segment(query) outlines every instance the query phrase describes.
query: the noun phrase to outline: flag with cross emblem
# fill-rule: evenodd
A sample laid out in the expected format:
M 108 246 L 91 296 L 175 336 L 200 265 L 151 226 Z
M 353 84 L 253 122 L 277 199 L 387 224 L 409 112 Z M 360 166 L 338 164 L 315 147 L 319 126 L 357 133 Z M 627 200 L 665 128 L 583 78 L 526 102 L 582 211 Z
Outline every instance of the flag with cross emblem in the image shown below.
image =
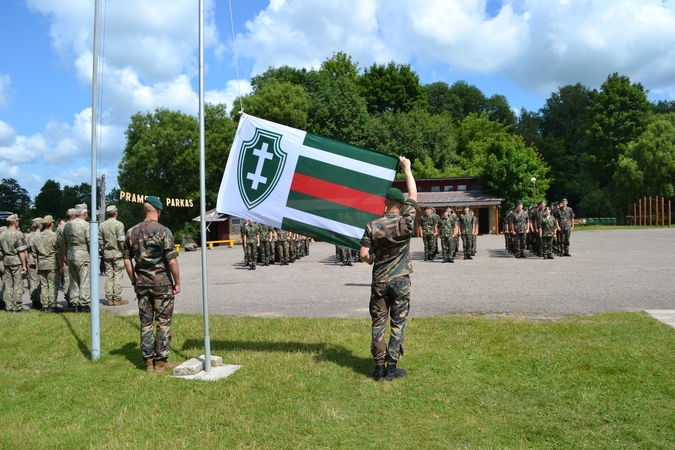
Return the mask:
M 312 237 L 319 240 L 354 249 L 360 249 L 359 241 L 368 222 L 383 215 L 385 192 L 390 188 L 398 166 L 398 158 L 364 149 L 244 114 L 240 121 L 225 169 L 217 200 L 217 211 Z

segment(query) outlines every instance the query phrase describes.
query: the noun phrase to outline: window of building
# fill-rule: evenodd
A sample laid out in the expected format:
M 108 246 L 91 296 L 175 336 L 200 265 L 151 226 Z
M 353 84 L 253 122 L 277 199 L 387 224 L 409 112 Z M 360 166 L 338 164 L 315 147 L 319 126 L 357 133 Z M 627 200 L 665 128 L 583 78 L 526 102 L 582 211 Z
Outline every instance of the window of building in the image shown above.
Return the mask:
M 241 219 L 237 218 L 231 218 L 232 222 L 231 222 L 233 226 L 239 226 L 241 223 Z
M 472 184 L 471 186 L 471 190 L 473 191 L 477 190 L 481 190 L 481 189 L 480 185 L 476 184 Z
M 443 190 L 446 192 L 451 191 L 455 190 L 453 185 L 446 185 Z
M 427 192 L 427 186 L 425 185 L 420 185 L 422 186 L 418 186 L 418 192 Z
M 440 192 L 440 186 L 436 185 L 437 186 L 431 186 L 431 192 Z
M 467 190 L 467 186 L 465 185 L 458 185 L 457 188 L 458 191 L 465 191 Z

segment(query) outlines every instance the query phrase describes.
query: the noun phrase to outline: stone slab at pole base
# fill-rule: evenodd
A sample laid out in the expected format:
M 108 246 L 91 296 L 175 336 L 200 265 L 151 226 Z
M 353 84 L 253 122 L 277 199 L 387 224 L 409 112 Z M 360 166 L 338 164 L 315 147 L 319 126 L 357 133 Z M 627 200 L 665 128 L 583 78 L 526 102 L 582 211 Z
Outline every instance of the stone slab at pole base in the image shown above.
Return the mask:
M 662 322 L 675 328 L 675 310 L 646 310 L 646 312 L 656 319 Z
M 174 374 L 173 377 L 185 379 L 190 380 L 213 381 L 225 378 L 231 375 L 238 370 L 242 366 L 238 365 L 232 365 L 226 364 L 224 365 L 220 365 L 217 367 L 212 367 L 212 370 L 209 372 L 201 371 L 197 374 L 193 375 L 178 376 Z
M 211 355 L 211 372 L 204 372 L 205 362 L 205 356 L 202 355 L 198 358 L 193 358 L 181 364 L 174 369 L 173 376 L 178 378 L 208 380 L 215 380 L 229 376 L 241 367 L 237 365 L 227 365 L 223 366 L 222 361 L 222 357 Z

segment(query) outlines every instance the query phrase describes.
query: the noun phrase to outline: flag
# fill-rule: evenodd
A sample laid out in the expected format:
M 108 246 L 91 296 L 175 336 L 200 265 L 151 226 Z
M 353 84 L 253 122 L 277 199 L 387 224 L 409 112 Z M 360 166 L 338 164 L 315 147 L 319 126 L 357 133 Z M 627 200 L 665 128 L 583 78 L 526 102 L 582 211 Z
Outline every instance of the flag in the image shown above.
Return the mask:
M 367 150 L 244 114 L 241 118 L 224 173 L 217 199 L 217 211 L 312 237 L 319 240 L 354 249 L 360 249 L 359 242 L 367 222 L 383 216 L 385 196 L 393 181 L 398 165 L 398 158 Z

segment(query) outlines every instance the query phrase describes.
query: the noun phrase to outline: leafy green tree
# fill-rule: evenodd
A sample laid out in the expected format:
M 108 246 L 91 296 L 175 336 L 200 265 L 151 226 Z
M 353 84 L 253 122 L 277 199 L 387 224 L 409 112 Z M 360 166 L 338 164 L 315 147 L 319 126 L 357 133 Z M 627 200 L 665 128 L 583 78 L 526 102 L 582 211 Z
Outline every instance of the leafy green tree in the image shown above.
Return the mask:
M 419 77 L 411 68 L 409 64 L 397 64 L 393 61 L 386 65 L 374 64 L 370 67 L 365 69 L 363 75 L 357 78 L 361 91 L 361 95 L 365 98 L 369 113 L 373 115 L 380 115 L 386 112 L 408 112 L 416 108 L 427 108 L 426 94 L 420 84 Z
M 475 113 L 471 113 L 463 119 L 459 125 L 457 133 L 457 157 L 455 163 L 457 169 L 453 172 L 453 176 L 479 176 L 482 171 L 488 153 L 486 148 L 492 139 L 501 136 L 509 135 L 507 126 L 502 123 L 490 120 L 486 114 L 478 115 Z
M 303 130 L 307 129 L 310 104 L 309 94 L 300 86 L 286 81 L 282 82 L 273 79 L 252 93 L 241 98 L 246 113 L 262 119 L 269 120 L 284 125 Z M 239 117 L 239 107 L 235 106 L 229 115 L 238 123 Z M 239 98 L 234 103 L 239 106 Z
M 62 192 L 60 183 L 50 179 L 45 182 L 40 191 L 36 196 L 34 200 L 34 206 L 35 214 L 40 217 L 49 214 L 56 218 L 65 216 L 65 211 L 61 210 L 60 206 L 62 203 Z
M 34 217 L 31 212 L 31 200 L 27 190 L 21 186 L 14 178 L 3 178 L 0 184 L 0 211 L 7 211 L 18 214 L 23 224 L 30 224 L 30 220 Z
M 533 187 L 531 181 L 532 176 L 536 178 L 537 198 L 544 198 L 546 194 L 549 184 L 548 174 L 549 168 L 534 148 L 525 145 L 524 141 L 518 136 L 504 134 L 490 139 L 486 147 L 487 157 L 482 171 L 480 175 L 481 184 L 496 191 L 504 197 L 506 202 L 505 206 L 510 206 L 521 200 L 526 204 L 533 204 Z
M 304 84 L 306 75 L 308 73 L 306 69 L 296 69 L 286 65 L 276 68 L 269 66 L 268 70 L 259 75 L 253 76 L 251 79 L 251 85 L 254 93 L 271 82 L 274 81 L 281 83 L 286 82 L 300 86 Z M 239 103 L 236 101 L 234 107 Z
M 68 209 L 73 208 L 78 204 L 87 204 L 88 208 L 91 209 L 91 185 L 88 183 L 82 183 L 79 185 L 71 186 L 67 185 L 63 187 L 62 192 L 60 209 L 57 213 L 58 216 L 64 218 Z M 89 213 L 90 217 L 94 215 L 91 211 Z
M 446 112 L 452 113 L 456 111 L 459 105 L 459 98 L 451 92 L 448 84 L 442 81 L 438 81 L 424 86 L 427 97 L 428 109 L 432 115 L 439 114 Z
M 481 90 L 475 86 L 460 80 L 454 83 L 449 89 L 450 95 L 455 98 L 451 102 L 455 104 L 450 112 L 455 120 L 460 121 L 464 120 L 470 113 L 479 114 L 485 112 L 485 107 L 487 100 L 485 96 Z
M 323 62 L 319 71 L 319 72 L 324 73 L 334 78 L 347 78 L 353 81 L 357 79 L 360 70 L 357 63 L 353 62 L 351 56 L 343 52 L 337 52 L 330 58 Z
M 500 122 L 506 125 L 511 126 L 515 125 L 516 121 L 516 117 L 510 106 L 506 97 L 502 95 L 496 94 L 486 100 L 482 112 L 486 113 L 491 120 Z
M 651 110 L 653 114 L 667 114 L 675 111 L 675 100 L 670 100 L 668 101 L 664 100 L 660 100 L 652 104 Z

